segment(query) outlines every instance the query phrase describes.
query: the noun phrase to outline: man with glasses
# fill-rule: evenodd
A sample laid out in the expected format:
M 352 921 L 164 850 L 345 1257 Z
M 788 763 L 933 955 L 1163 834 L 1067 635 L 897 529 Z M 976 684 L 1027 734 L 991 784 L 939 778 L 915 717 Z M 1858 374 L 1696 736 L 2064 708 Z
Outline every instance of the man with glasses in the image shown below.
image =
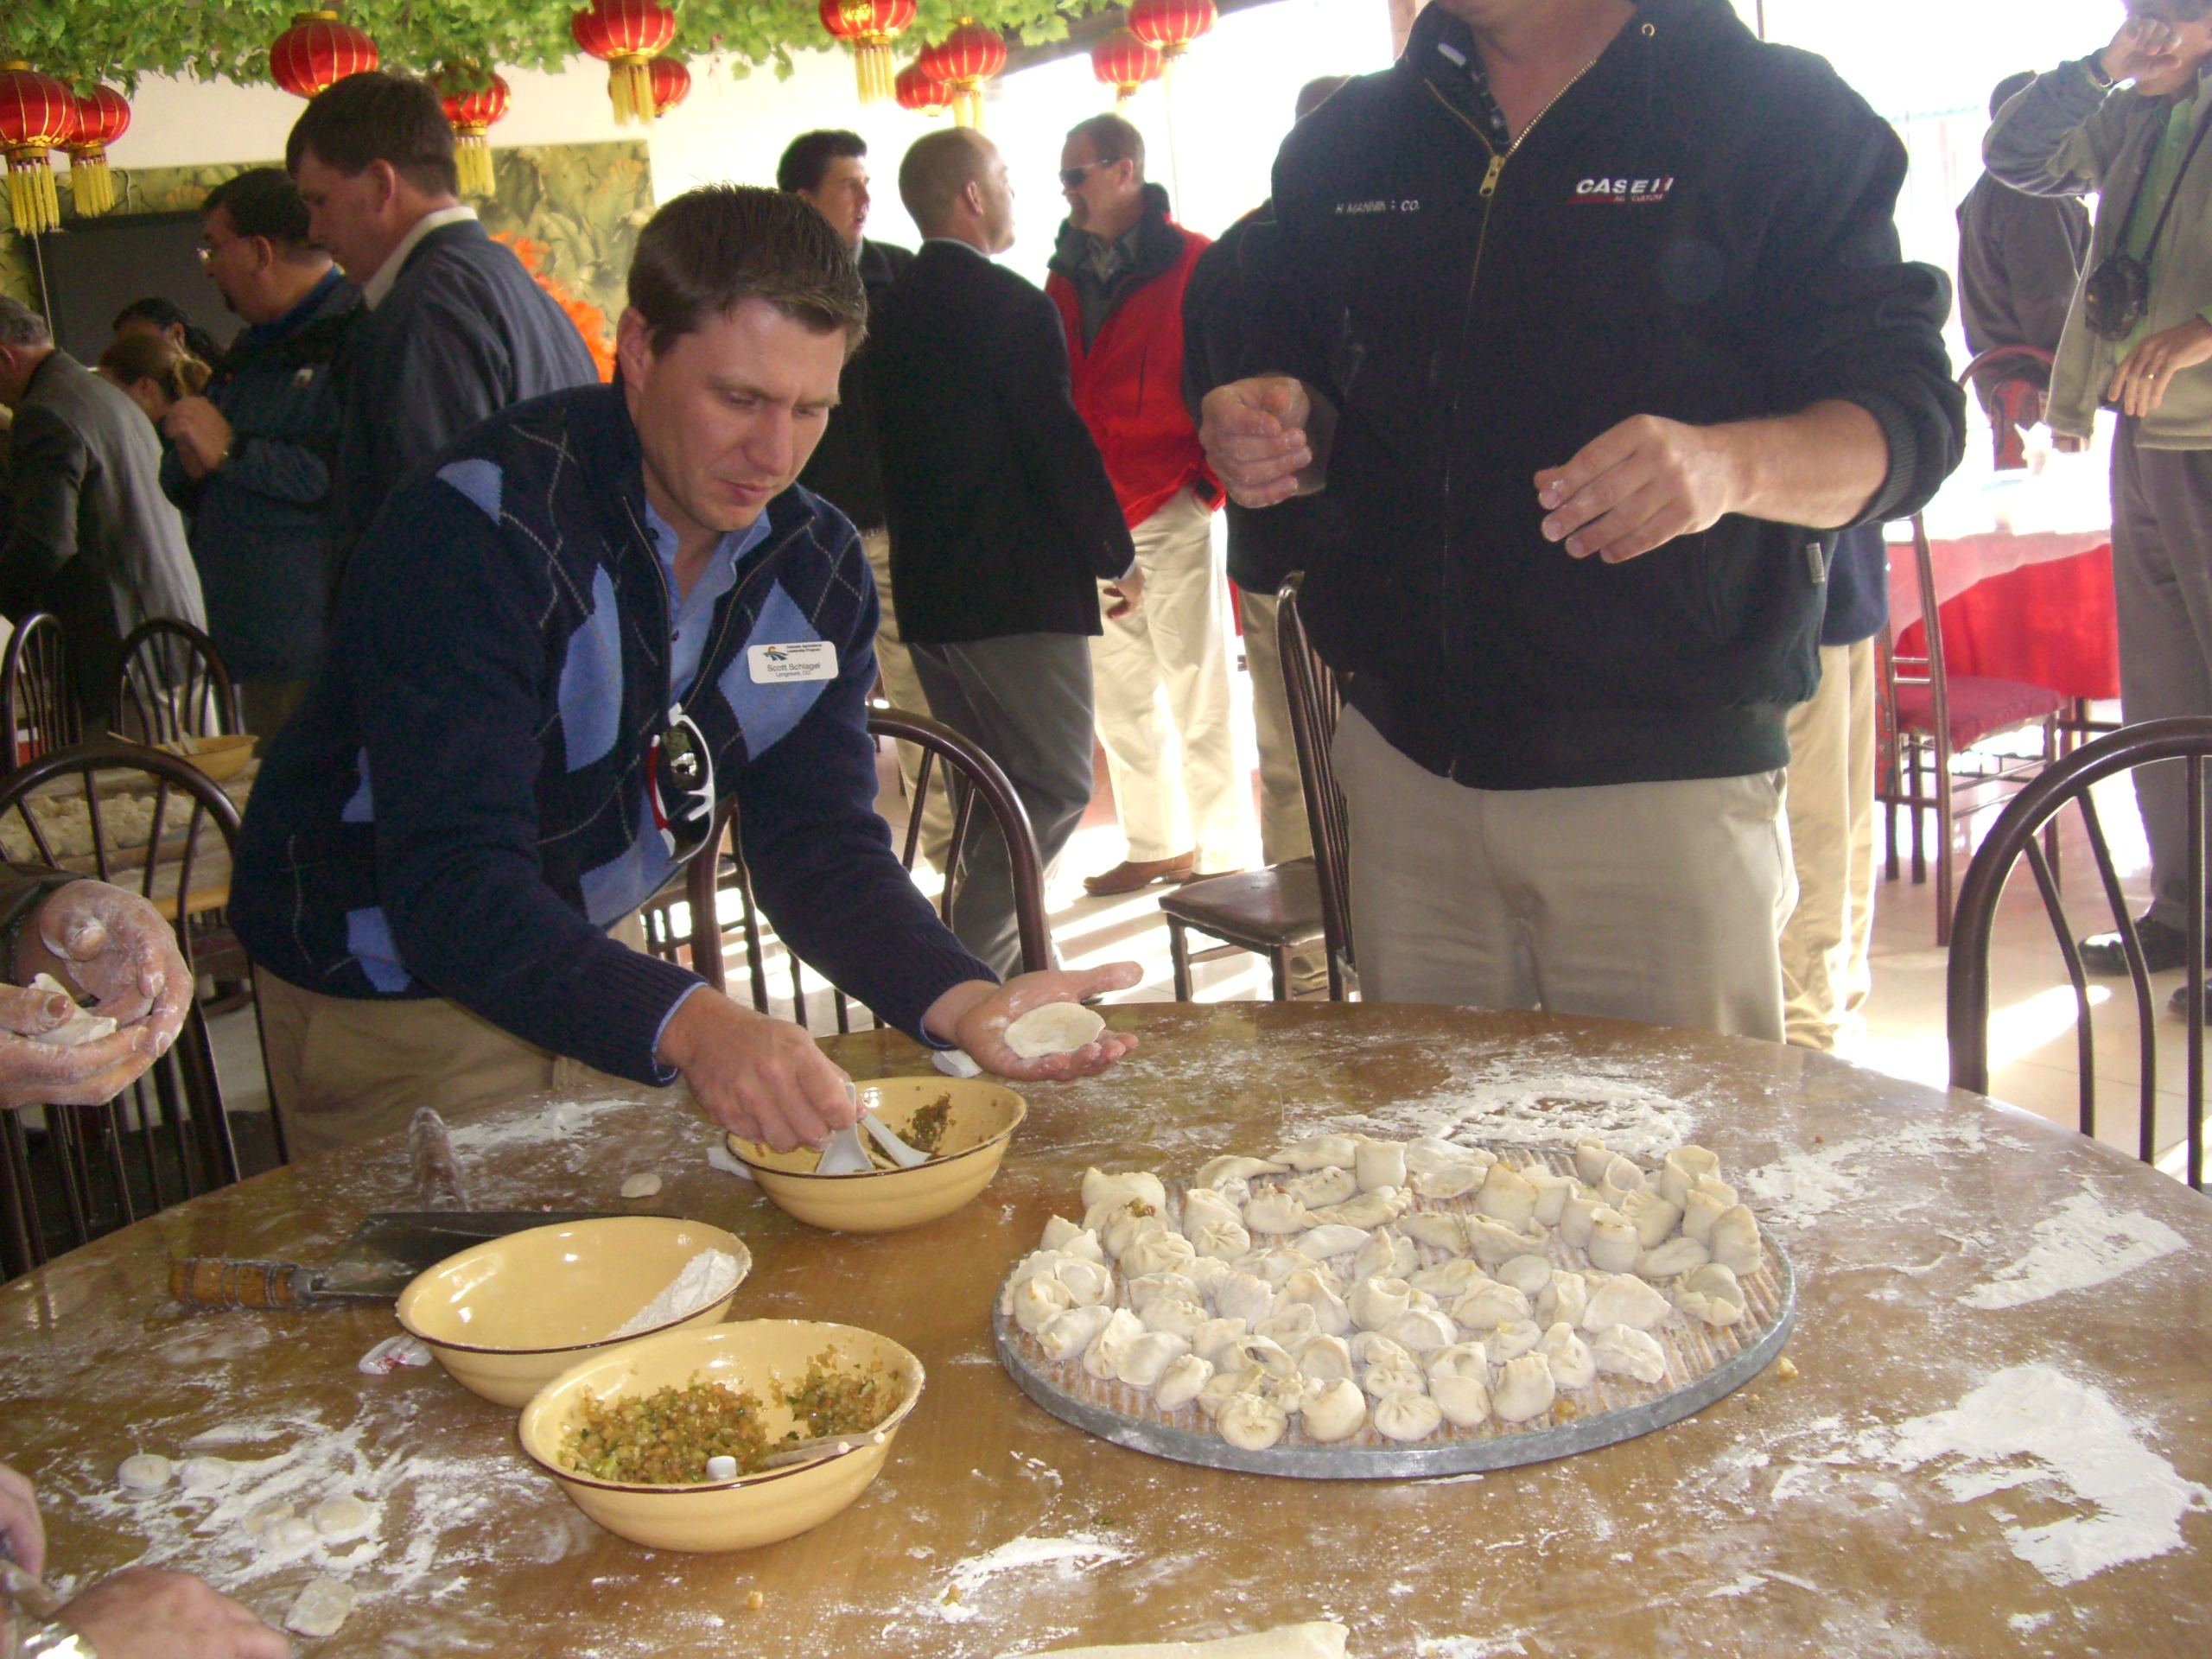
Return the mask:
M 230 310 L 248 323 L 202 395 L 179 400 L 161 423 L 169 442 L 161 474 L 163 490 L 188 516 L 190 548 L 200 573 L 211 633 L 239 692 L 247 731 L 264 739 L 279 728 L 300 700 L 322 648 L 331 586 L 330 472 L 341 416 L 332 365 L 360 308 L 359 291 L 344 282 L 328 253 L 309 241 L 308 211 L 290 180 L 280 168 L 254 168 L 219 184 L 203 204 L 202 266 Z
M 618 334 L 619 381 L 543 398 L 486 422 L 396 491 L 348 569 L 322 675 L 264 761 L 239 844 L 232 915 L 258 968 L 271 1089 L 297 1151 L 321 1152 L 403 1126 L 417 1105 L 460 1106 L 560 1085 L 571 1060 L 643 1084 L 684 1082 L 718 1122 L 781 1147 L 819 1141 L 855 1117 L 844 1077 L 803 1031 L 715 994 L 689 970 L 626 949 L 606 937 L 705 844 L 716 798 L 734 799 L 755 893 L 785 944 L 895 1027 L 1011 1077 L 1068 1077 L 1102 1070 L 1132 1044 L 1115 1035 L 1049 1060 L 1020 1061 L 1004 1046 L 1006 1025 L 1030 1007 L 1135 984 L 1135 964 L 997 981 L 941 924 L 892 854 L 865 722 L 877 603 L 855 531 L 837 512 L 793 483 L 819 437 L 867 308 L 849 251 L 815 210 L 780 191 L 711 186 L 665 205 L 640 233 Z

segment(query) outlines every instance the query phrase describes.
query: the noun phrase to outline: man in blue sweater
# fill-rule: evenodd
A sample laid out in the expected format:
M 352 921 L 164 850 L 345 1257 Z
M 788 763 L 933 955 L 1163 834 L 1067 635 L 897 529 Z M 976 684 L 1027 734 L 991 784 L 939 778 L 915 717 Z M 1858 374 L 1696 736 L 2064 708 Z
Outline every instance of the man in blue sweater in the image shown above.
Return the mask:
M 399 486 L 360 543 L 343 583 L 323 673 L 264 762 L 238 849 L 232 914 L 257 964 L 272 1089 L 296 1151 L 320 1152 L 402 1126 L 417 1104 L 458 1106 L 555 1085 L 563 1056 L 640 1083 L 685 1081 L 718 1122 L 783 1147 L 820 1140 L 853 1118 L 842 1077 L 802 1030 L 717 995 L 688 970 L 628 950 L 606 937 L 703 843 L 715 800 L 734 797 L 757 896 L 786 943 L 891 1025 L 1013 1078 L 1068 1077 L 1103 1069 L 1132 1045 L 1112 1033 L 1069 1055 L 1023 1062 L 1004 1046 L 1006 1024 L 1031 1007 L 1135 984 L 1135 964 L 1023 976 L 1003 986 L 947 931 L 891 853 L 865 721 L 878 605 L 851 524 L 794 481 L 819 437 L 867 311 L 859 275 L 833 230 L 807 205 L 779 192 L 715 186 L 664 206 L 640 235 L 618 335 L 619 382 L 537 399 L 484 423 Z

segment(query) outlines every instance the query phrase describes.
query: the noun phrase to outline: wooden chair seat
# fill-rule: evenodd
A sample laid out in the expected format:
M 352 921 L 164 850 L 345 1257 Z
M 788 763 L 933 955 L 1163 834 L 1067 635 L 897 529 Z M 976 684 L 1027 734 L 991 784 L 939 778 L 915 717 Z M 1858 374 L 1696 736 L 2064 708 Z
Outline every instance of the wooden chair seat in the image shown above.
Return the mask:
M 1189 881 L 1160 899 L 1160 908 L 1168 922 L 1175 997 L 1178 1001 L 1192 1001 L 1191 964 L 1240 951 L 1265 955 L 1270 960 L 1274 1000 L 1284 1001 L 1290 995 L 1289 959 L 1294 950 L 1323 944 L 1326 932 L 1319 874 L 1311 857 L 1259 869 Z M 1187 935 L 1191 929 L 1224 942 L 1219 948 L 1191 955 Z

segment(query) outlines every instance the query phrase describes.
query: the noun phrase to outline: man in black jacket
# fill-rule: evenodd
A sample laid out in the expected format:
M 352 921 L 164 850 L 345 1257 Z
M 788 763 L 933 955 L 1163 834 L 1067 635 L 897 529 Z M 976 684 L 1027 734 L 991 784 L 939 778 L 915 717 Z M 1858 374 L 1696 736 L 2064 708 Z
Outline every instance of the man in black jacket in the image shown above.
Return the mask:
M 926 714 L 927 703 L 900 633 L 890 575 L 890 556 L 874 421 L 868 404 L 864 365 L 868 347 L 864 341 L 841 375 L 838 405 L 800 482 L 842 512 L 856 528 L 876 585 L 880 610 L 875 652 L 887 698 L 892 707 Z M 862 235 L 871 207 L 866 143 L 858 134 L 842 129 L 804 132 L 786 149 L 778 166 L 778 188 L 796 194 L 823 216 L 853 254 L 872 315 L 914 257 L 908 249 L 868 239 Z M 925 810 L 924 855 L 931 865 L 940 867 L 951 823 L 944 785 L 934 781 Z M 921 751 L 902 743 L 899 753 L 909 800 L 917 791 Z
M 1039 290 L 990 261 L 1013 243 L 1013 194 L 998 150 L 972 129 L 951 129 L 919 139 L 902 162 L 899 188 L 925 243 L 876 316 L 866 378 L 880 433 L 892 567 L 904 632 L 932 715 L 979 742 L 1008 774 L 1025 805 L 1048 870 L 1079 822 L 1093 791 L 1090 638 L 1101 632 L 1098 582 L 1122 614 L 1141 594 L 1131 537 L 1098 452 L 1071 402 L 1068 359 L 1057 311 Z M 1006 848 L 994 830 L 979 828 L 956 876 L 954 931 L 975 955 L 1001 973 L 1018 963 L 1019 944 Z
M 480 421 L 517 402 L 597 380 L 597 369 L 576 328 L 508 248 L 490 239 L 472 209 L 458 201 L 453 132 L 428 84 L 374 71 L 343 79 L 312 99 L 287 138 L 286 164 L 309 211 L 312 238 L 332 253 L 347 280 L 360 289 L 368 314 L 352 332 L 340 366 L 344 413 L 332 494 L 340 563 L 400 478 Z
M 1378 999 L 1544 1007 L 1781 1039 L 1783 1028 L 1777 930 L 1792 895 L 1782 792 L 1788 709 L 1812 692 L 1832 530 L 1912 512 L 1957 462 L 1963 410 L 1938 334 L 1946 297 L 1940 273 L 1901 264 L 1891 213 L 1906 161 L 1894 134 L 1818 59 L 1758 42 L 1719 0 L 1436 0 L 1395 69 L 1349 84 L 1290 137 L 1278 162 L 1266 375 L 1215 390 L 1205 401 L 1207 448 L 1236 499 L 1258 508 L 1326 483 L 1351 520 L 1343 549 L 1308 582 L 1308 619 L 1350 697 L 1335 753 L 1353 818 L 1352 902 L 1363 992 Z

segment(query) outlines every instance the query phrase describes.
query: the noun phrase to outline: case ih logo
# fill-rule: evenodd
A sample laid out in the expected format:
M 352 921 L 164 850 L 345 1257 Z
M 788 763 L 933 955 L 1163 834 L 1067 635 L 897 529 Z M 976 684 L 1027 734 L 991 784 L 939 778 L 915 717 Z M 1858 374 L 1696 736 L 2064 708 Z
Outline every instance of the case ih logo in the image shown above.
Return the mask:
M 1574 193 L 1576 201 L 1623 204 L 1644 204 L 1665 200 L 1675 181 L 1673 175 L 1654 178 L 1586 178 L 1577 182 Z

